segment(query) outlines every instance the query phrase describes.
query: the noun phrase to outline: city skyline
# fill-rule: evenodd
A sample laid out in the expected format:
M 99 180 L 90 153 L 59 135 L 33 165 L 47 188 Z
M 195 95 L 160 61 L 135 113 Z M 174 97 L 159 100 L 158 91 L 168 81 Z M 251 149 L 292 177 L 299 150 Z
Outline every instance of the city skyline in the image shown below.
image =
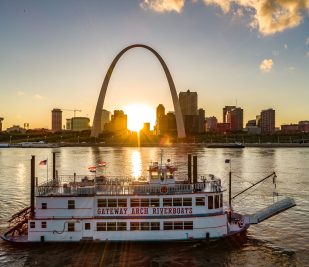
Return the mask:
M 273 108 L 277 111 L 276 126 L 307 120 L 309 116 L 309 109 L 306 103 L 309 96 L 308 84 L 309 62 L 308 1 L 294 1 L 295 6 L 293 10 L 281 1 L 274 1 L 286 10 L 291 19 L 287 22 L 279 16 L 278 22 L 272 24 L 266 19 L 278 12 L 276 8 L 263 15 L 260 11 L 260 6 L 238 1 L 135 1 L 124 3 L 115 1 L 108 3 L 94 2 L 90 5 L 78 1 L 59 4 L 30 2 L 2 2 L 0 10 L 1 58 L 0 67 L 1 117 L 4 117 L 3 125 L 4 129 L 16 124 L 30 123 L 31 128 L 51 128 L 50 111 L 54 107 L 83 110 L 80 116 L 88 116 L 92 120 L 99 91 L 106 71 L 113 57 L 126 46 L 138 42 L 148 44 L 161 54 L 169 68 L 177 89 L 177 93 L 189 89 L 198 93 L 199 99 L 198 106 L 206 110 L 206 117 L 215 116 L 221 120 L 222 106 L 235 105 L 244 108 L 244 122 L 253 119 L 261 110 Z M 172 104 L 164 74 L 153 56 L 147 51 L 135 50 L 127 53 L 120 61 L 111 81 L 104 108 L 109 110 L 120 109 L 125 110 L 126 106 L 141 104 L 153 109 L 154 117 L 157 103 L 163 103 L 167 110 L 173 110 Z M 63 116 L 70 117 L 70 112 Z M 232 7 L 226 4 L 232 2 Z

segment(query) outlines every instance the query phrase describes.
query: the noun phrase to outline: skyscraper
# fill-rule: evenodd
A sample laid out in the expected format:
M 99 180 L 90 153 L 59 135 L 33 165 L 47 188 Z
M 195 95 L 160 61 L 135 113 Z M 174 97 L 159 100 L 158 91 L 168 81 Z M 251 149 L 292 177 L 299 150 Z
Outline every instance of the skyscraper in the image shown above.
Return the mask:
M 205 124 L 205 110 L 201 108 L 198 111 L 199 122 L 199 126 L 198 133 L 204 133 L 206 131 Z
M 266 133 L 270 134 L 275 132 L 275 109 L 274 111 L 271 107 L 270 109 L 264 110 L 261 111 L 260 124 L 261 129 L 261 133 Z
M 227 112 L 237 107 L 235 106 L 225 106 L 223 109 L 223 123 L 227 123 L 227 118 L 226 115 L 227 117 Z
M 161 123 L 164 122 L 160 119 L 165 116 L 165 106 L 164 108 L 163 104 L 159 104 L 156 110 L 156 122 L 155 131 L 157 135 L 158 135 L 162 134 L 161 133 L 162 124 L 160 127 L 160 121 Z
M 105 131 L 104 130 L 104 128 L 105 124 L 110 122 L 111 114 L 108 110 L 102 109 L 101 122 L 101 132 Z
M 0 132 L 2 132 L 2 121 L 5 119 L 1 117 L 0 117 Z
M 229 123 L 230 125 L 230 130 L 233 132 L 242 131 L 243 129 L 243 109 L 241 108 L 236 108 L 236 107 L 231 109 L 226 112 L 226 123 Z
M 52 110 L 52 130 L 53 132 L 57 132 L 62 130 L 62 111 L 63 110 L 59 109 L 56 108 Z
M 111 116 L 111 120 L 110 122 L 105 124 L 105 130 L 116 134 L 121 135 L 127 134 L 127 115 L 121 110 L 114 110 L 114 114 Z
M 180 92 L 179 95 L 179 100 L 180 106 L 182 113 L 183 116 L 188 115 L 198 115 L 198 99 L 197 92 L 190 92 L 190 90 L 185 91 L 187 92 Z

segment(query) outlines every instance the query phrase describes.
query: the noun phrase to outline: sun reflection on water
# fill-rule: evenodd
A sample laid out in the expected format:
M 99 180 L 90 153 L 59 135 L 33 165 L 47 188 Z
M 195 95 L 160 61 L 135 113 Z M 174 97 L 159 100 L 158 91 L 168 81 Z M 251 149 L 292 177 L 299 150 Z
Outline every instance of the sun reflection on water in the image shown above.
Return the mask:
M 141 175 L 141 155 L 140 151 L 134 150 L 131 157 L 132 163 L 132 173 L 133 177 L 137 180 Z

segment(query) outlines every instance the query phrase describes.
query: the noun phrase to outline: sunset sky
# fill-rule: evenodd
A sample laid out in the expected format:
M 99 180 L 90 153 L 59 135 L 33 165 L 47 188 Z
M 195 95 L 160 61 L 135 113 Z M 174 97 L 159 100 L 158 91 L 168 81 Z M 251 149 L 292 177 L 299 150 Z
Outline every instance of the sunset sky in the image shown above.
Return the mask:
M 111 62 L 118 52 L 130 44 L 139 43 L 149 45 L 159 52 L 169 68 L 178 92 L 189 89 L 198 93 L 199 107 L 206 109 L 206 116 L 215 116 L 222 122 L 222 106 L 236 104 L 244 109 L 244 122 L 255 117 L 263 109 L 273 107 L 276 111 L 277 126 L 283 123 L 295 123 L 301 120 L 309 120 L 309 0 L 153 0 L 47 1 L 22 1 L 0 0 L 0 117 L 4 117 L 4 128 L 17 124 L 30 123 L 30 128 L 43 127 L 51 127 L 51 108 L 74 109 L 82 109 L 78 116 L 89 116 L 92 121 L 96 103 L 104 76 Z M 138 48 L 126 53 L 118 62 L 109 85 L 104 108 L 109 110 L 120 109 L 137 104 L 141 104 L 151 107 L 154 113 L 157 105 L 162 102 L 167 111 L 173 110 L 171 97 L 164 73 L 157 59 L 149 51 Z M 73 112 L 63 111 L 64 118 L 73 116 Z

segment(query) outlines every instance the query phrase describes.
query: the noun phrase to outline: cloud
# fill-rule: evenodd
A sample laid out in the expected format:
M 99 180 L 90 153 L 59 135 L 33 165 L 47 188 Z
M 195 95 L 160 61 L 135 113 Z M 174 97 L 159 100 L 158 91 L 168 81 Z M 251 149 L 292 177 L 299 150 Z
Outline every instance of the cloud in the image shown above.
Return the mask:
M 281 32 L 289 28 L 293 28 L 299 25 L 303 21 L 305 14 L 308 14 L 309 8 L 309 0 L 203 0 L 206 5 L 213 4 L 220 6 L 220 7 L 224 13 L 228 13 L 234 5 L 239 6 L 245 8 L 250 11 L 252 11 L 247 13 L 251 18 L 249 25 L 252 27 L 257 28 L 264 35 L 270 35 L 279 32 Z
M 309 45 L 309 37 L 307 37 L 306 42 L 307 45 Z
M 203 2 L 206 6 L 210 5 L 217 6 L 226 14 L 232 11 L 233 14 L 237 16 L 244 13 L 249 17 L 249 27 L 258 29 L 263 35 L 271 35 L 299 25 L 309 13 L 309 0 L 198 0 Z M 180 13 L 184 6 L 186 0 L 144 0 L 141 4 L 142 8 L 151 9 L 158 12 L 166 12 L 174 11 Z M 189 1 L 190 2 L 196 2 L 197 0 Z
M 43 99 L 43 96 L 39 95 L 40 94 L 35 94 L 34 96 L 35 98 L 40 100 Z
M 273 60 L 271 59 L 265 59 L 261 62 L 260 66 L 260 70 L 264 72 L 270 72 L 273 66 Z
M 225 14 L 229 12 L 230 11 L 231 1 L 229 0 L 203 0 L 203 2 L 207 5 L 215 5 L 220 7 Z
M 149 9 L 153 10 L 157 12 L 171 12 L 173 11 L 179 13 L 181 12 L 184 6 L 185 0 L 143 0 L 143 2 L 139 5 L 144 9 Z
M 288 45 L 286 44 L 284 44 L 284 48 L 287 49 L 288 47 Z
M 22 91 L 17 91 L 17 95 L 20 96 L 22 96 L 26 94 Z
M 307 57 L 309 57 L 309 50 L 306 54 Z

